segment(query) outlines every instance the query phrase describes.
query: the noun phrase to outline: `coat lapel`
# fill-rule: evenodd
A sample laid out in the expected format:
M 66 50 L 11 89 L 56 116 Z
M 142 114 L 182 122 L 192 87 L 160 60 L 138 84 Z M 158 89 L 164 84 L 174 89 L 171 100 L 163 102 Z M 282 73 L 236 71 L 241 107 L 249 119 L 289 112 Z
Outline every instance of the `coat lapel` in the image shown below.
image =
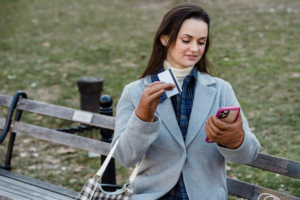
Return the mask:
M 213 85 L 216 83 L 214 79 L 210 76 L 207 74 L 198 72 L 198 77 L 197 84 L 194 95 L 193 107 L 192 110 L 189 123 L 188 130 L 185 143 L 186 149 L 189 145 L 197 135 L 204 124 L 207 118 L 213 104 L 215 97 L 217 89 L 212 87 L 207 87 Z
M 173 106 L 170 98 L 168 98 L 163 101 L 163 102 L 159 104 L 157 109 L 156 111 L 167 128 L 176 141 L 178 142 L 181 147 L 185 149 L 185 146 L 181 131 L 178 124 L 175 113 L 174 112 Z

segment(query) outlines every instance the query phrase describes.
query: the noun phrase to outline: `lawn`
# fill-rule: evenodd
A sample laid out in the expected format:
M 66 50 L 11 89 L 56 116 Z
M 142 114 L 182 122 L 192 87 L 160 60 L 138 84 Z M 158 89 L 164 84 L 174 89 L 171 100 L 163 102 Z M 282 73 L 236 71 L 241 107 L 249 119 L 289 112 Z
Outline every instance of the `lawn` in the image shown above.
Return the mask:
M 125 85 L 139 78 L 146 66 L 150 56 L 154 35 L 164 14 L 175 5 L 187 1 L 175 0 L 156 1 L 112 0 L 69 1 L 57 0 L 48 1 L 34 0 L 5 0 L 0 2 L 0 93 L 10 95 L 21 89 L 28 94 L 29 99 L 79 109 L 79 94 L 76 84 L 78 78 L 84 76 L 93 76 L 105 78 L 103 94 L 110 94 L 114 101 L 114 110 Z M 193 1 L 207 10 L 212 20 L 210 32 L 212 37 L 212 45 L 208 57 L 219 69 L 221 78 L 231 83 L 252 130 L 262 145 L 261 152 L 293 160 L 300 162 L 300 56 L 300 0 L 258 0 L 224 1 L 220 0 L 204 1 Z M 88 158 L 85 151 L 76 150 L 23 136 L 17 136 L 12 163 L 13 171 L 19 173 L 79 191 L 89 177 L 93 176 L 99 167 L 99 158 Z M 241 166 L 228 162 L 228 175 L 233 177 L 300 197 L 300 181 L 245 166 Z M 22 118 L 23 121 L 50 128 L 60 128 L 74 125 L 65 121 L 25 113 Z M 132 169 L 127 169 L 117 164 L 117 181 L 119 185 L 125 182 Z M 99 133 L 95 132 L 80 134 L 85 136 L 100 139 Z M 0 146 L 0 154 L 4 156 L 8 139 Z M 7 110 L 0 107 L 0 117 L 5 117 Z M 0 156 L 0 163 L 4 163 L 4 157 Z

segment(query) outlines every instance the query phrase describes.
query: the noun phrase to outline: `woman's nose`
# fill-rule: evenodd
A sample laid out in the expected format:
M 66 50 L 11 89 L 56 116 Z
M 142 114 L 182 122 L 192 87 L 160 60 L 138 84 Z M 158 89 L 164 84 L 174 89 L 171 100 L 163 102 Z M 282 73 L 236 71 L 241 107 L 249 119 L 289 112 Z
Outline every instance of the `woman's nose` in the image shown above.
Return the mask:
M 198 51 L 197 41 L 196 43 L 194 42 L 192 42 L 190 48 L 190 50 L 194 52 Z

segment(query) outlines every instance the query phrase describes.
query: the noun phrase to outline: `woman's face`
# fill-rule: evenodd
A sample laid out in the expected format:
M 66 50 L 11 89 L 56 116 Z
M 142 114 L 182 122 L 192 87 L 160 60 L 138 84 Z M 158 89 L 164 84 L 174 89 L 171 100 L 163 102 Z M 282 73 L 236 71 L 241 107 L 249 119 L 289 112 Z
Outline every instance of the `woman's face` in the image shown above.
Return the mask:
M 205 48 L 206 41 L 208 33 L 208 25 L 204 21 L 195 19 L 188 19 L 183 22 L 178 34 L 176 41 L 174 46 L 171 46 L 167 54 L 166 60 L 170 63 L 172 67 L 183 69 L 189 67 L 193 67 L 201 58 L 204 52 Z M 168 36 L 162 36 L 161 39 L 162 43 L 168 41 Z

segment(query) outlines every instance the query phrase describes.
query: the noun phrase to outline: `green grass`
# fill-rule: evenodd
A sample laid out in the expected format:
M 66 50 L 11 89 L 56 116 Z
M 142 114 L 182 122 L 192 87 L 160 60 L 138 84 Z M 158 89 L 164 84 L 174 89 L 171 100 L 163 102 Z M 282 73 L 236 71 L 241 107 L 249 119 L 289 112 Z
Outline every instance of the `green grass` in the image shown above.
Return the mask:
M 12 95 L 18 90 L 24 90 L 30 99 L 79 109 L 79 93 L 76 86 L 76 79 L 83 76 L 97 76 L 105 79 L 103 94 L 112 95 L 114 109 L 125 85 L 139 78 L 146 66 L 150 56 L 153 37 L 164 14 L 175 5 L 184 1 L 135 1 L 131 0 L 75 1 L 4 0 L 0 2 L 0 93 Z M 211 27 L 212 45 L 208 57 L 218 68 L 222 78 L 231 83 L 252 129 L 262 146 L 261 152 L 293 160 L 300 161 L 299 145 L 300 141 L 300 63 L 299 32 L 300 2 L 296 0 L 272 0 L 260 1 L 256 0 L 230 1 L 212 0 L 214 1 L 191 1 L 201 5 L 208 11 L 212 20 Z M 87 158 L 87 152 L 77 150 L 75 154 L 57 155 L 57 151 L 61 146 L 19 135 L 16 141 L 12 163 L 13 171 L 79 191 L 87 179 L 95 173 L 99 166 L 99 159 Z M 227 174 L 249 182 L 300 197 L 300 181 L 260 170 L 228 163 L 232 169 Z M 24 113 L 23 121 L 50 128 L 66 127 L 74 124 L 60 120 Z M 119 185 L 125 182 L 130 171 L 117 164 L 117 177 Z M 97 131 L 90 134 L 82 133 L 86 136 L 101 139 Z M 4 155 L 8 138 L 0 147 L 0 153 Z M 1 107 L 0 117 L 5 117 L 7 110 Z M 35 147 L 37 151 L 29 151 L 30 147 Z M 60 160 L 53 165 L 50 160 Z M 25 157 L 21 157 L 22 152 L 28 153 Z M 34 153 L 40 153 L 36 158 Z M 5 162 L 2 156 L 0 162 Z

